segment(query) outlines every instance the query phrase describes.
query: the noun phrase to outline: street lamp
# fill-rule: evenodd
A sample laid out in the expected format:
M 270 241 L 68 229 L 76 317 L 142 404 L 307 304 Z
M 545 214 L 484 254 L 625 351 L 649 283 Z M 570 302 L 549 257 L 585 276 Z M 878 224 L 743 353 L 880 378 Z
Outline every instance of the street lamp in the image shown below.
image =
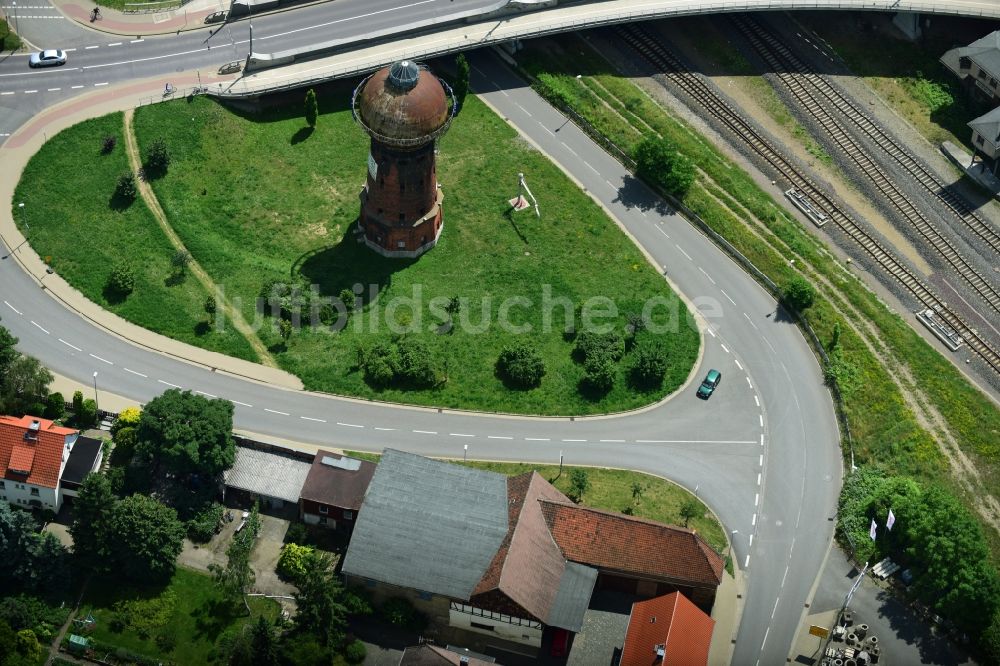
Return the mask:
M 30 231 L 30 227 L 28 224 L 26 219 L 25 206 L 23 202 L 18 204 L 18 206 L 25 229 L 25 239 L 6 255 L 0 258 L 1 259 L 6 259 L 17 251 L 23 245 L 28 242 L 28 234 Z
M 100 422 L 99 413 L 99 402 L 98 387 L 97 382 L 98 372 L 94 370 L 93 377 L 94 386 L 95 394 L 95 412 L 97 412 L 98 418 L 98 422 Z

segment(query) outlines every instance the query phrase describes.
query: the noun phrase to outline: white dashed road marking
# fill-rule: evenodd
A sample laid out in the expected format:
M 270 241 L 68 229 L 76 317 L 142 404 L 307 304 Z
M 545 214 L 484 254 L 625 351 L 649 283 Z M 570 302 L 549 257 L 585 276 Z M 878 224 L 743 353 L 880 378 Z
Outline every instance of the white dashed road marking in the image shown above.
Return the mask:
M 675 247 L 689 260 L 693 261 L 693 260 L 679 245 L 675 244 Z
M 525 441 L 552 441 L 548 438 L 537 438 L 525 437 Z
M 749 377 L 746 377 L 746 380 L 751 389 L 753 389 L 753 386 Z
M 436 435 L 439 434 L 435 431 L 415 430 L 412 431 L 412 432 L 420 434 Z
M 741 370 L 743 370 L 743 367 L 738 359 L 735 359 L 735 363 L 737 367 Z
M 712 277 L 703 269 L 699 266 L 699 271 L 703 273 L 710 282 L 714 285 L 716 284 L 716 283 Z
M 736 303 L 733 300 L 725 291 L 720 289 L 720 291 L 735 307 Z
M 234 400 L 230 400 L 235 404 L 240 405 L 246 407 L 251 408 L 254 406 L 247 403 L 242 402 Z
M 730 353 L 728 347 L 727 349 L 726 345 L 720 343 L 720 345 L 722 348 L 726 353 Z
M 118 46 L 122 45 L 122 42 L 117 42 L 113 43 L 109 43 L 108 46 L 110 47 L 114 46 Z
M 109 365 L 114 365 L 112 362 L 91 353 L 90 352 L 89 356 L 97 360 Z
M 156 380 L 160 383 L 171 387 L 180 389 L 181 387 L 178 385 L 162 380 Z
M 77 351 L 83 352 L 82 351 L 82 349 L 60 338 L 59 337 L 59 341 L 65 345 Z
M 336 422 L 336 425 L 345 427 L 360 428 L 364 428 L 364 425 L 346 423 L 340 422 Z
M 209 398 L 216 399 L 218 396 L 198 390 L 196 390 L 195 393 L 202 395 Z
M 49 331 L 44 328 L 40 325 L 34 321 L 32 319 L 31 323 L 40 330 L 47 335 L 49 334 Z
M 760 415 L 759 416 L 760 427 L 763 427 L 763 417 L 764 416 Z
M 626 441 L 623 439 L 600 439 L 599 442 L 604 443 L 623 443 Z
M 289 413 L 279 411 L 270 409 L 265 407 L 264 411 L 275 414 L 280 415 L 289 416 Z
M 467 437 L 471 438 L 476 436 L 472 434 L 458 433 L 449 433 L 450 436 L 461 437 Z
M 132 370 L 128 368 L 123 368 L 125 371 L 143 378 L 148 378 L 148 376 L 142 373 Z
M 326 420 L 310 417 L 304 416 L 300 416 L 300 418 L 304 420 L 322 423 L 326 423 L 327 421 Z
M 374 427 L 374 430 L 381 431 L 395 431 L 395 429 L 394 428 Z
M 587 440 L 585 439 L 563 439 L 560 441 L 565 442 L 587 442 Z
M 98 49 L 99 47 L 99 45 L 93 45 L 91 46 L 87 46 L 86 45 L 85 50 Z
M 491 435 L 486 437 L 489 439 L 506 440 L 512 440 L 513 438 L 509 436 L 495 436 Z

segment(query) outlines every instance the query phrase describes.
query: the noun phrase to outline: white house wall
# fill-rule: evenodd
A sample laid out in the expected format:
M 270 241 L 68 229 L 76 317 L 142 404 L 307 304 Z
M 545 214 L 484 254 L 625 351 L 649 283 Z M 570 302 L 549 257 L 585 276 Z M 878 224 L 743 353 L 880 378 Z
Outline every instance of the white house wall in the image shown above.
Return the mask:
M 512 624 L 451 609 L 449 626 L 485 635 L 493 636 L 509 641 L 537 648 L 541 648 L 542 629 Z M 487 629 L 475 626 L 471 623 L 492 627 L 492 629 Z

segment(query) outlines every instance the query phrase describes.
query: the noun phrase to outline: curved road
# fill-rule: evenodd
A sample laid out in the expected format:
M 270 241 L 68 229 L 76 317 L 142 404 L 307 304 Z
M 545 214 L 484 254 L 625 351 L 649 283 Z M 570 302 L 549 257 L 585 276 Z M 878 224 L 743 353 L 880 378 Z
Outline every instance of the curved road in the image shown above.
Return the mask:
M 772 298 L 684 220 L 658 208 L 662 203 L 587 138 L 490 57 L 475 57 L 475 89 L 583 186 L 623 224 L 658 265 L 664 266 L 672 282 L 701 310 L 708 325 L 700 377 L 710 366 L 722 370 L 724 383 L 709 402 L 696 400 L 690 387 L 657 408 L 616 418 L 524 419 L 395 407 L 282 390 L 214 372 L 134 346 L 88 323 L 53 300 L 13 260 L 0 261 L 0 313 L 6 326 L 21 339 L 20 349 L 43 360 L 53 371 L 87 385 L 98 370 L 102 387 L 143 402 L 174 385 L 233 400 L 239 429 L 316 444 L 376 450 L 389 445 L 426 454 L 458 457 L 467 445 L 471 457 L 555 462 L 562 450 L 568 463 L 631 467 L 662 475 L 697 490 L 732 532 L 737 565 L 747 573 L 745 609 L 735 648 L 734 664 L 783 663 L 830 540 L 841 468 L 837 426 L 818 364 L 796 327 L 782 320 Z M 87 67 L 78 74 L 65 70 L 22 78 L 35 86 L 40 77 L 66 76 L 69 83 L 103 70 L 112 81 L 174 70 L 208 54 L 200 48 L 181 56 L 180 38 L 146 40 L 128 47 L 159 49 L 164 57 L 118 65 L 117 52 L 100 48 L 74 53 L 72 64 Z M 60 90 L 49 93 L 21 93 L 0 98 L 24 117 L 70 91 Z M 0 90 L 8 91 L 11 68 L 0 64 Z M 371 4 L 356 3 L 345 12 L 367 13 Z M 338 9 L 354 1 L 339 0 Z

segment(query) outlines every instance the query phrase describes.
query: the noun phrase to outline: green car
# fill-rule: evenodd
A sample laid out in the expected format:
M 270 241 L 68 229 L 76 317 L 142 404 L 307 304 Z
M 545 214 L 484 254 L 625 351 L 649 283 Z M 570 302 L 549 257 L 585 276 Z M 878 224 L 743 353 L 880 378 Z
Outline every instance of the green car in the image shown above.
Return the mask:
M 721 380 L 721 373 L 717 370 L 711 369 L 697 390 L 697 397 L 707 400 L 711 396 Z

